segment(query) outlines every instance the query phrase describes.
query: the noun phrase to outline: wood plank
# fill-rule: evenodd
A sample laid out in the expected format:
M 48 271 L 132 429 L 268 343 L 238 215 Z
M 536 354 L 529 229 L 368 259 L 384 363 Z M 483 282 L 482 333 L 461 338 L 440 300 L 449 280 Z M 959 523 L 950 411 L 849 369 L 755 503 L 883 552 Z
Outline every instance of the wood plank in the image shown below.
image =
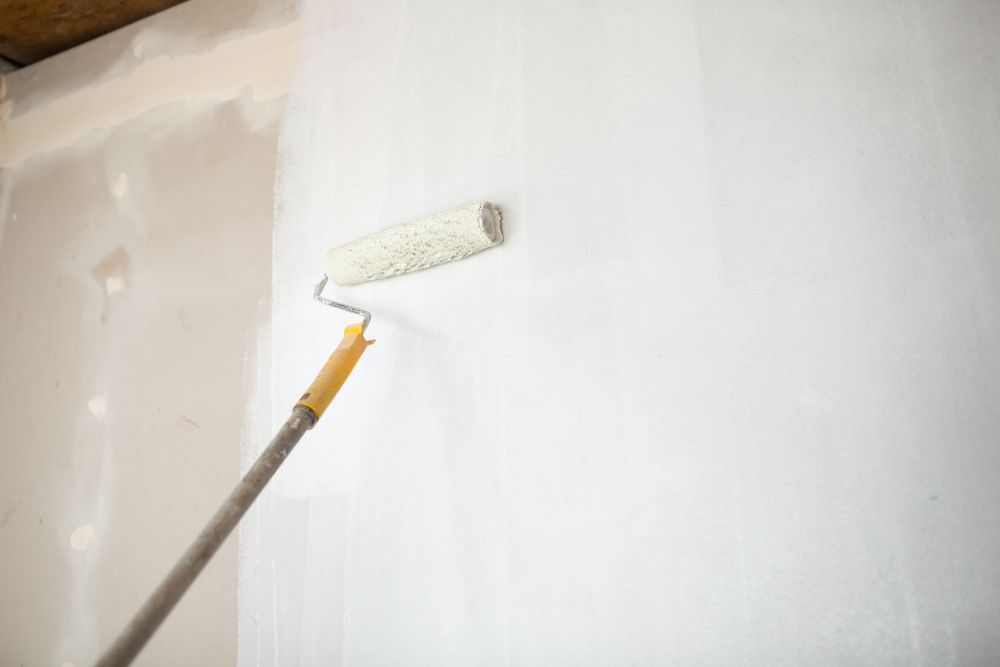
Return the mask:
M 23 65 L 33 63 L 177 4 L 184 0 L 0 0 L 0 56 Z

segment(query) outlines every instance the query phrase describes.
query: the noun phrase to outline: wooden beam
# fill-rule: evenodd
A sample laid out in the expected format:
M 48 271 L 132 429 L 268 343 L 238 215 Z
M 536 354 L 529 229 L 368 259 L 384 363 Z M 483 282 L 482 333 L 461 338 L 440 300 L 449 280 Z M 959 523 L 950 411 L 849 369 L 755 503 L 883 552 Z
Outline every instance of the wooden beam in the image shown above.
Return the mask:
M 179 3 L 184 0 L 0 0 L 0 56 L 24 66 L 73 47 Z

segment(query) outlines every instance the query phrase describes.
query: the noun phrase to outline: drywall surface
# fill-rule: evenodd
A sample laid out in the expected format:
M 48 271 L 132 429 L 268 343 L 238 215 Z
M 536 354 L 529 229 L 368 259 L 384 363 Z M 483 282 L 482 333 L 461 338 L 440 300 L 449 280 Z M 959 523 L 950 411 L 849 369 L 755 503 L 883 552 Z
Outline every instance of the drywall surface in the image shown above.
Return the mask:
M 1000 8 L 987 0 L 852 2 L 410 2 L 263 3 L 193 0 L 165 14 L 3 79 L 0 180 L 0 663 L 87 664 L 120 627 L 269 437 L 351 320 L 308 300 L 328 247 L 457 204 L 490 199 L 504 210 L 504 245 L 461 262 L 330 293 L 373 311 L 372 346 L 322 422 L 294 454 L 231 541 L 143 654 L 145 664 L 333 665 L 604 664 L 991 664 L 1000 660 L 1000 448 L 1000 42 Z
M 244 664 L 319 664 L 318 654 L 352 665 L 585 664 L 784 665 L 991 664 L 1000 660 L 1000 343 L 1000 65 L 1000 8 L 994 2 L 746 2 L 306 2 L 302 9 L 303 48 L 282 129 L 274 265 L 271 395 L 293 395 L 324 355 L 316 313 L 298 297 L 311 286 L 325 247 L 453 205 L 486 198 L 503 208 L 505 244 L 466 261 L 334 293 L 373 311 L 373 347 L 281 485 L 285 505 L 260 524 L 296 537 L 268 562 L 280 575 L 254 593 L 261 612 Z M 306 599 L 317 590 L 344 601 L 326 627 Z M 317 533 L 313 511 L 339 518 Z M 329 531 L 347 534 L 343 556 Z
M 256 8 L 253 3 L 195 0 L 90 44 L 4 77 L 0 132 L 0 606 L 0 663 L 7 665 L 91 665 L 187 545 L 239 476 L 246 419 L 247 364 L 269 316 L 273 190 L 280 111 L 296 42 L 294 17 L 287 2 Z M 140 657 L 139 665 L 234 664 L 237 650 L 237 541 L 227 544 Z

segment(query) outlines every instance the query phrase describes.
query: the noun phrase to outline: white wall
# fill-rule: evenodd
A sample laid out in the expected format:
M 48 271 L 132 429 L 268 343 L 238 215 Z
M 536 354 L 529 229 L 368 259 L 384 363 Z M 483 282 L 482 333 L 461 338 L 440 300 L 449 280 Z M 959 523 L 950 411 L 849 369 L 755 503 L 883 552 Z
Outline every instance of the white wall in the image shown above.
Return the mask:
M 298 20 L 195 0 L 177 10 L 215 13 L 231 32 L 215 37 L 196 13 L 150 44 L 207 54 L 199 68 L 223 93 L 194 93 L 195 107 L 156 102 L 130 134 L 63 135 L 63 145 L 4 168 L 0 272 L 2 432 L 3 558 L 2 654 L 31 663 L 88 662 L 178 552 L 325 358 L 347 320 L 308 301 L 327 246 L 454 204 L 489 198 L 505 211 L 504 246 L 434 270 L 334 292 L 374 312 L 371 347 L 322 423 L 294 455 L 224 556 L 144 656 L 149 663 L 330 664 L 991 664 L 1000 660 L 1000 448 L 1000 6 L 988 0 L 883 2 L 410 2 L 301 1 Z M 151 238 L 137 237 L 126 291 L 108 295 L 91 271 L 136 221 L 156 220 Z M 263 35 L 275 49 L 273 78 L 233 88 L 239 58 L 217 49 Z M 56 85 L 45 62 L 8 80 L 14 111 L 3 138 L 10 156 L 20 99 L 36 100 Z M 118 167 L 161 157 L 191 172 L 182 182 L 161 169 L 127 181 L 137 207 L 116 214 Z M 160 325 L 168 305 L 196 308 L 193 333 Z M 137 389 L 160 377 L 153 350 L 169 358 L 170 376 L 147 401 Z M 74 551 L 71 532 L 83 521 L 95 524 L 90 549 Z M 102 426 L 86 405 L 99 388 L 110 398 Z M 81 183 L 74 198 L 47 198 L 50 183 Z M 157 533 L 143 532 L 135 517 L 159 506 Z M 184 480 L 185 507 L 165 506 L 177 479 Z M 106 304 L 118 337 L 102 336 L 98 321 Z M 113 219 L 116 231 L 90 234 L 86 223 Z M 51 403 L 59 369 L 74 383 Z M 206 474 L 194 465 L 207 450 L 219 459 Z M 180 418 L 191 410 L 208 430 L 191 431 Z M 113 475 L 97 464 L 112 451 Z M 48 630 L 24 630 L 40 617 Z
M 280 243 L 304 234 L 328 245 L 460 202 L 488 198 L 504 208 L 505 246 L 452 266 L 338 292 L 374 312 L 372 346 L 314 446 L 288 473 L 306 494 L 336 488 L 338 481 L 305 477 L 344 447 L 357 454 L 356 478 L 344 480 L 352 501 L 344 609 L 344 654 L 347 664 L 988 664 L 1000 660 L 1000 483 L 1000 159 L 999 146 L 1000 6 L 992 2 L 533 2 L 305 3 L 303 60 L 285 123 L 282 196 L 296 201 L 278 220 L 275 268 L 304 293 L 316 270 L 300 253 L 281 256 Z M 277 387 L 289 396 L 310 371 L 315 342 L 282 359 L 283 372 L 302 376 Z M 274 322 L 275 347 L 288 347 L 317 316 L 304 309 L 299 317 Z

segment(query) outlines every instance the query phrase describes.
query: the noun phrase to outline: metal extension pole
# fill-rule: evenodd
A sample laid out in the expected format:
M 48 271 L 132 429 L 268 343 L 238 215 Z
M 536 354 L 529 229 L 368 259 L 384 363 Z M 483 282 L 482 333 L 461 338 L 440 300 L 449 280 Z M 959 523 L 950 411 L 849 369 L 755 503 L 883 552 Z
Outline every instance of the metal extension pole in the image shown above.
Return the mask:
M 309 408 L 297 405 L 287 420 L 255 463 L 165 578 L 97 663 L 97 667 L 119 667 L 130 664 L 199 574 L 255 500 L 281 464 L 306 432 L 315 424 L 317 417 Z

